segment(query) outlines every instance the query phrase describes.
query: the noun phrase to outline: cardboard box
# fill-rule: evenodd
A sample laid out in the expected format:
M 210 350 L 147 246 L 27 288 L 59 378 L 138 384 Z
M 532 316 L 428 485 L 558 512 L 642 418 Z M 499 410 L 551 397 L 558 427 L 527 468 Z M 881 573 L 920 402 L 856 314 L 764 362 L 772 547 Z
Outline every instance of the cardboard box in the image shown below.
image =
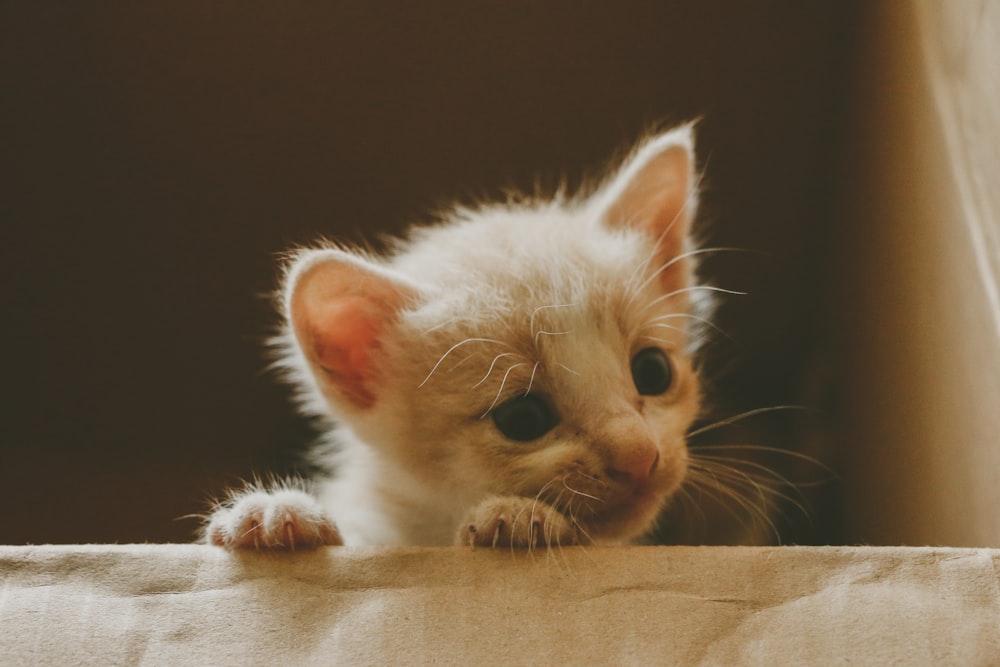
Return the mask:
M 310 554 L 232 556 L 212 547 L 186 545 L 0 547 L 0 655 L 6 665 L 70 664 L 519 665 L 630 665 L 995 664 L 1000 651 L 999 551 L 989 550 L 910 548 L 575 548 L 543 555 L 459 549 L 378 549 L 326 548 Z

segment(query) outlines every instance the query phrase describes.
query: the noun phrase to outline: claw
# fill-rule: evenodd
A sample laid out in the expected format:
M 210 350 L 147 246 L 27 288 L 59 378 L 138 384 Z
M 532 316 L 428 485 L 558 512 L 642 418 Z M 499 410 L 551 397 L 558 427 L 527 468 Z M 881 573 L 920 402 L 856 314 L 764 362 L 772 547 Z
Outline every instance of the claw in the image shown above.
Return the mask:
M 529 530 L 529 543 L 539 547 L 543 547 L 543 539 L 544 535 L 541 521 L 537 520 L 532 520 Z
M 343 541 L 336 527 L 313 498 L 302 492 L 290 489 L 280 489 L 274 492 L 254 491 L 236 495 L 225 505 L 219 507 L 211 518 L 204 532 L 211 543 L 230 549 L 279 550 L 295 551 L 299 549 L 310 549 L 326 545 L 341 545 Z
M 498 520 L 494 534 L 492 543 L 492 547 L 496 548 L 502 534 L 504 524 L 504 520 Z
M 568 519 L 552 508 L 534 499 L 515 497 L 498 497 L 488 499 L 475 508 L 461 525 L 455 536 L 455 544 L 493 548 L 502 547 L 514 549 L 539 549 L 577 543 L 573 528 Z

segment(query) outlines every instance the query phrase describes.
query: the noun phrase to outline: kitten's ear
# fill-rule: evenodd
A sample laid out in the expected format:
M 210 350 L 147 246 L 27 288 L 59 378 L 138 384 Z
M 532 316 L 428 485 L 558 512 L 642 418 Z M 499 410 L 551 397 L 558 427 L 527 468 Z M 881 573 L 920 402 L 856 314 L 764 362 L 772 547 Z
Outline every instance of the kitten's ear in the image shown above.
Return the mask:
M 657 259 L 661 266 L 666 266 L 684 252 L 697 205 L 693 127 L 689 124 L 656 136 L 643 143 L 623 165 L 609 183 L 596 195 L 600 218 L 612 226 L 626 226 L 642 230 L 656 243 Z M 691 262 L 676 261 L 661 272 L 660 281 L 666 290 L 678 289 L 689 283 Z
M 375 362 L 381 347 L 381 339 L 395 323 L 400 310 L 416 290 L 399 277 L 371 262 L 342 250 L 327 249 L 307 252 L 299 256 L 289 271 L 285 293 L 286 316 L 298 343 L 323 391 L 335 399 L 347 400 L 355 409 L 371 408 L 376 402 L 379 380 L 375 371 Z

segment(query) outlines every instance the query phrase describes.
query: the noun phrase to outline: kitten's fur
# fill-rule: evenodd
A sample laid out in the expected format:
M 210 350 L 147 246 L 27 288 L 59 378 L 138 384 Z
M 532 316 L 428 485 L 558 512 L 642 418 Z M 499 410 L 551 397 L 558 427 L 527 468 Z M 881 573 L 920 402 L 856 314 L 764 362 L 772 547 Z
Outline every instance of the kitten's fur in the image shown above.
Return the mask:
M 700 409 L 699 383 L 689 354 L 703 289 L 693 283 L 690 230 L 697 202 L 692 129 L 687 125 L 647 139 L 592 195 L 571 200 L 537 201 L 458 210 L 442 224 L 417 230 L 384 258 L 332 246 L 298 252 L 287 266 L 282 303 L 286 324 L 281 364 L 297 386 L 303 411 L 329 423 L 334 478 L 321 480 L 315 497 L 293 486 L 247 489 L 218 506 L 206 526 L 207 541 L 232 548 L 297 548 L 324 544 L 529 546 L 628 542 L 648 532 L 685 477 L 689 458 L 684 436 Z M 653 347 L 669 359 L 668 387 L 638 388 L 657 380 L 655 360 L 652 380 L 634 379 L 632 367 L 636 354 Z M 503 435 L 497 411 L 514 404 L 518 439 Z

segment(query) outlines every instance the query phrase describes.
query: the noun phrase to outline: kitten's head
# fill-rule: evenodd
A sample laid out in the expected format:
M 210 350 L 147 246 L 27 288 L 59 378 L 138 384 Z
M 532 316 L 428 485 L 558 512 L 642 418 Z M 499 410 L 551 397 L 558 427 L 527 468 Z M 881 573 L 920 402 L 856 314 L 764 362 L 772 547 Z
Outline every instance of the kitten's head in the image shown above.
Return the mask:
M 628 539 L 646 532 L 683 479 L 687 468 L 686 432 L 699 410 L 699 386 L 689 355 L 694 289 L 688 238 L 696 202 L 692 133 L 688 126 L 648 139 L 592 196 L 572 201 L 532 202 L 458 211 L 443 224 L 419 230 L 386 259 L 333 248 L 299 254 L 288 274 L 285 302 L 292 343 L 290 366 L 298 366 L 309 408 L 330 414 L 428 490 L 467 506 L 490 494 L 540 497 L 573 518 L 592 539 Z

